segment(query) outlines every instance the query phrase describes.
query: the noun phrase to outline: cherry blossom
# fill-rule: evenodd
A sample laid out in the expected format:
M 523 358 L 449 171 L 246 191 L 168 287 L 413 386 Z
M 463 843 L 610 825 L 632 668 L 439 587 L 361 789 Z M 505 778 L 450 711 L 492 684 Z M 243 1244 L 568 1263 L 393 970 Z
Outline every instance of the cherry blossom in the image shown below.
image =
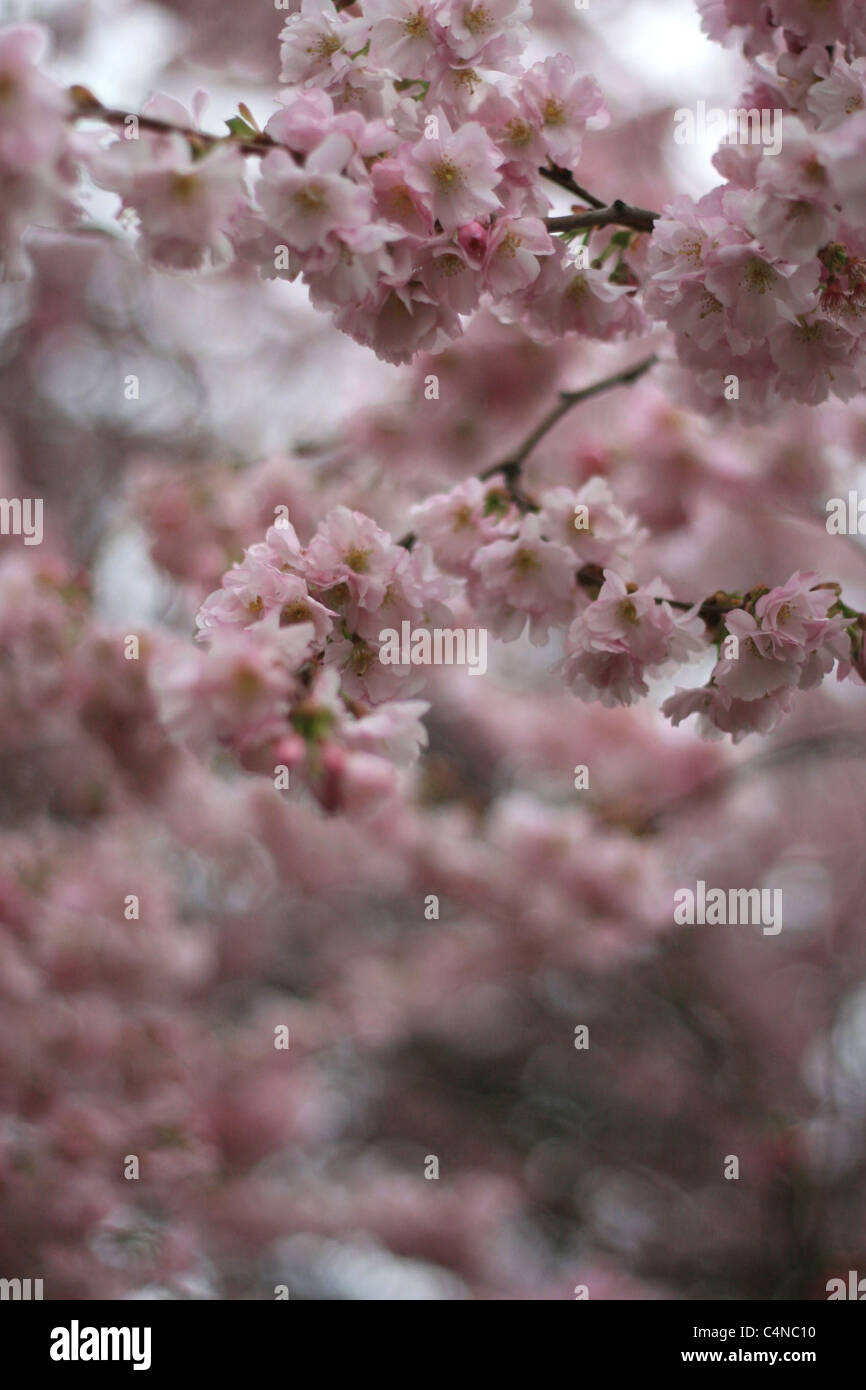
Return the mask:
M 694 611 L 675 615 L 666 600 L 671 597 L 659 580 L 643 586 L 629 585 L 612 569 L 606 569 L 600 594 L 575 620 L 567 633 L 563 674 L 572 691 L 581 699 L 600 699 L 604 705 L 631 704 L 637 696 L 649 693 L 645 675 L 656 675 L 682 664 L 705 648 L 704 627 Z
M 122 15 L 73 0 L 39 7 L 46 26 L 0 30 L 0 253 L 2 288 L 0 428 L 0 1250 L 3 1278 L 38 1273 L 49 1299 L 269 1300 L 284 1289 L 294 1299 L 571 1300 L 582 1283 L 593 1300 L 818 1300 L 863 1259 L 862 1021 L 866 952 L 861 924 L 866 592 L 863 563 L 866 348 L 866 25 L 860 0 L 699 0 L 707 61 L 657 80 L 653 53 L 620 42 L 631 12 L 507 0 L 293 0 L 290 9 L 217 0 L 127 0 Z M 705 91 L 717 101 L 774 120 L 695 155 L 673 139 L 672 111 Z M 777 922 L 680 923 L 671 908 L 688 884 L 785 902 Z M 484 643 L 483 664 L 435 655 L 470 634 Z M 728 1183 L 721 1159 L 735 1153 L 746 1181 Z

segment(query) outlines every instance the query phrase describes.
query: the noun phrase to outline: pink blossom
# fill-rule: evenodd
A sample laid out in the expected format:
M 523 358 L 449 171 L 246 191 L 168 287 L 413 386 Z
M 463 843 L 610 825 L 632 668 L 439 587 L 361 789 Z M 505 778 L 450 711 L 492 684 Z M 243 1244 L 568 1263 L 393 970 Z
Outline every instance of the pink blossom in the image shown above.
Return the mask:
M 523 80 L 522 91 L 540 126 L 541 137 L 547 152 L 553 161 L 566 168 L 574 166 L 579 160 L 584 132 L 587 128 L 600 129 L 607 125 L 609 116 L 599 88 L 591 77 L 578 74 L 572 59 L 560 54 L 533 65 Z
M 28 226 L 62 226 L 72 221 L 74 209 L 69 197 L 74 174 L 68 155 L 71 145 L 66 119 L 72 107 L 66 94 L 36 67 L 46 48 L 45 32 L 34 26 L 21 26 L 0 30 L 0 216 L 0 279 L 22 279 L 27 273 L 29 263 L 22 244 Z
M 272 115 L 263 128 L 267 135 L 291 151 L 305 155 L 315 148 L 333 128 L 335 119 L 334 102 L 329 94 L 317 87 L 303 89 L 289 89 L 280 93 L 278 97 L 281 109 Z
M 337 506 L 319 527 L 306 550 L 305 558 L 309 583 L 322 593 L 341 585 L 347 592 L 345 601 L 376 610 L 383 601 L 387 587 L 399 559 L 404 554 L 374 522 L 359 512 L 354 512 L 343 506 Z
M 377 811 L 396 796 L 398 788 L 394 768 L 384 760 L 372 754 L 350 751 L 335 745 L 326 745 L 321 754 L 321 768 L 312 785 L 325 811 L 355 818 L 367 816 Z
M 341 78 L 351 66 L 351 55 L 364 47 L 368 26 L 364 20 L 353 19 L 338 12 L 331 0 L 301 0 L 300 11 L 288 17 L 281 35 L 281 81 L 293 84 L 317 81 L 321 83 Z
M 835 219 L 828 200 L 821 200 L 804 196 L 791 186 L 789 172 L 785 192 L 763 185 L 752 201 L 750 215 L 756 238 L 774 257 L 797 264 L 802 264 L 810 260 L 824 244 L 830 240 L 835 224 Z
M 429 75 L 431 62 L 442 52 L 444 36 L 441 20 L 443 8 L 442 0 L 366 0 L 364 14 L 371 27 L 370 37 L 371 55 L 376 61 L 407 78 L 425 78 Z
M 400 239 L 400 232 L 380 223 L 368 223 L 357 227 L 346 227 L 329 237 L 323 246 L 306 259 L 304 277 L 310 288 L 311 302 L 317 307 L 329 309 L 337 305 L 358 304 L 374 294 L 380 282 L 392 270 L 391 245 Z
M 725 308 L 729 340 L 735 351 L 743 349 L 750 340 L 766 338 L 783 317 L 790 321 L 814 306 L 817 275 L 815 268 L 805 266 L 797 270 L 775 265 L 763 256 L 754 244 L 720 247 L 713 266 L 707 271 L 705 283 L 707 288 Z
M 482 290 L 482 279 L 477 267 L 459 240 L 445 234 L 428 242 L 420 268 L 420 279 L 434 302 L 442 304 L 456 314 L 469 314 L 478 306 Z
M 516 519 L 516 511 L 505 490 L 502 479 L 492 478 L 486 481 L 473 477 L 459 484 L 451 492 L 434 494 L 410 511 L 410 522 L 417 535 L 431 547 L 440 566 L 449 572 L 468 577 L 475 552 L 482 546 L 506 534 Z
M 810 85 L 806 97 L 806 106 L 813 117 L 819 131 L 831 131 L 843 124 L 849 117 L 866 108 L 866 57 L 860 57 L 849 63 L 837 55 L 828 74 Z
M 444 111 L 439 107 L 433 117 L 439 125 L 435 137 L 421 139 L 412 148 L 406 176 L 409 185 L 430 198 L 434 215 L 446 231 L 454 230 L 478 217 L 497 210 L 501 204 L 493 191 L 502 180 L 498 170 L 504 158 L 480 124 L 470 120 L 453 132 Z
M 174 132 L 154 132 L 144 127 L 132 139 L 125 133 L 105 150 L 92 151 L 87 162 L 95 181 L 120 194 L 123 209 L 134 210 L 140 227 L 142 252 L 154 263 L 167 269 L 196 270 L 207 264 L 222 266 L 234 259 L 231 233 L 249 208 L 244 175 L 244 160 L 240 150 L 228 145 L 204 151 L 197 159 L 187 138 Z M 184 106 L 165 95 L 156 95 L 143 105 L 143 114 L 189 129 L 194 122 Z M 205 96 L 201 93 L 195 108 L 202 110 Z
M 44 59 L 47 42 L 46 32 L 36 26 L 22 25 L 0 30 L 0 169 L 24 171 L 43 167 L 58 158 L 65 149 L 67 131 L 65 119 L 71 111 L 71 101 L 63 90 L 39 70 L 37 64 Z
M 486 543 L 476 554 L 471 564 L 470 596 L 482 622 L 488 624 L 494 633 L 505 640 L 513 640 L 521 634 L 528 620 L 530 639 L 537 646 L 545 641 L 551 625 L 566 622 L 574 602 L 575 588 L 575 564 L 571 552 L 561 545 L 546 539 L 541 518 L 531 513 L 522 519 L 515 536 Z
M 524 24 L 531 17 L 531 7 L 527 0 L 450 0 L 443 12 L 447 15 L 448 46 L 463 62 L 482 63 L 490 66 L 501 63 L 507 53 L 517 51 L 525 40 Z
M 289 245 L 302 252 L 311 250 L 330 233 L 353 230 L 370 220 L 371 200 L 369 191 L 343 176 L 342 172 L 351 153 L 351 143 L 345 135 L 336 133 L 326 137 L 308 156 L 303 167 L 298 165 L 289 154 L 279 150 L 270 151 L 261 163 L 261 178 L 256 189 L 258 199 L 271 225 L 284 236 Z
M 531 104 L 527 93 L 520 88 L 512 92 L 506 92 L 493 88 L 484 95 L 478 109 L 478 117 L 507 160 L 503 173 L 511 178 L 525 180 L 527 184 L 535 179 L 538 166 L 543 164 L 547 157 L 545 141 L 542 134 L 542 124 L 535 106 Z
M 250 626 L 271 616 L 279 627 L 311 623 L 316 641 L 321 646 L 332 631 L 334 614 L 310 595 L 305 581 L 298 576 L 274 567 L 271 554 L 253 555 L 254 546 L 241 565 L 230 571 L 223 577 L 223 587 L 207 597 L 197 615 L 198 637 L 208 639 L 215 630 L 229 626 Z
M 501 217 L 495 221 L 487 243 L 484 261 L 485 284 L 496 297 L 504 297 L 526 288 L 536 280 L 541 270 L 541 258 L 550 255 L 554 249 L 553 241 L 540 219 L 532 217 Z
M 812 405 L 820 404 L 832 394 L 842 400 L 849 400 L 860 392 L 866 379 L 866 362 L 862 343 L 842 328 L 820 318 L 780 325 L 770 337 L 769 349 L 778 371 L 776 389 L 783 398 L 799 400 Z
M 836 143 L 829 167 L 830 180 L 834 195 L 841 206 L 843 216 L 857 226 L 862 226 L 866 218 L 866 191 L 862 177 L 862 156 L 863 142 L 866 137 L 866 111 L 859 111 L 852 114 L 846 124 L 833 136 Z
M 396 158 L 385 158 L 374 163 L 370 172 L 377 208 L 381 217 L 420 238 L 426 238 L 433 231 L 433 216 L 428 198 L 408 183 L 403 161 Z
M 124 207 L 134 207 L 139 218 L 143 253 L 156 264 L 173 269 L 198 269 L 207 259 L 215 266 L 227 263 L 233 255 L 229 232 L 232 224 L 246 206 L 246 194 L 243 176 L 243 158 L 238 151 L 224 147 L 194 161 L 190 152 L 172 168 L 140 172 L 134 176 L 123 199 Z
M 772 0 L 771 7 L 773 21 L 781 27 L 792 32 L 803 42 L 814 42 L 832 45 L 837 39 L 847 37 L 849 32 L 848 25 L 852 25 L 857 15 L 856 0 L 827 0 L 827 3 L 816 6 L 812 0 Z
M 701 653 L 706 645 L 703 625 L 694 610 L 676 615 L 666 600 L 670 596 L 659 580 L 640 587 L 627 584 L 614 570 L 606 569 L 600 595 L 576 617 L 567 634 L 562 670 L 569 687 L 582 700 L 600 699 L 604 705 L 631 704 L 637 696 L 649 693 L 644 674 L 657 675 Z
M 793 708 L 794 696 L 790 687 L 783 686 L 774 691 L 752 699 L 739 699 L 712 685 L 686 690 L 679 690 L 662 704 L 662 710 L 676 727 L 692 714 L 699 714 L 698 728 L 703 737 L 719 739 L 727 732 L 735 745 L 751 733 L 769 734 Z
M 636 333 L 643 325 L 643 315 L 630 287 L 613 283 L 605 271 L 577 264 L 572 254 L 565 251 L 556 243 L 553 253 L 542 260 L 540 272 L 527 291 L 496 306 L 496 313 L 506 321 L 519 321 L 538 342 L 550 342 L 566 333 L 579 332 L 590 337 L 607 339 Z
M 817 575 L 813 572 L 797 572 L 783 585 L 769 591 L 756 601 L 754 615 L 742 610 L 734 610 L 726 616 L 727 631 L 738 639 L 739 647 L 736 656 L 722 656 L 713 673 L 714 684 L 733 697 L 750 701 L 785 686 L 810 687 L 818 683 L 838 659 L 843 661 L 850 651 L 844 618 L 826 616 L 838 598 L 834 589 L 814 585 Z
M 462 332 L 457 315 L 446 305 L 437 304 L 427 289 L 418 281 L 409 281 L 389 276 L 380 283 L 375 293 L 360 305 L 343 307 L 333 316 L 337 326 L 361 343 L 372 348 L 381 358 L 396 365 L 410 362 L 419 351 L 436 351 Z
M 428 740 L 427 732 L 420 720 L 430 707 L 425 700 L 392 700 L 386 705 L 344 726 L 344 736 L 348 747 L 385 756 L 397 766 L 406 767 L 415 762 Z
M 312 649 L 315 631 L 310 623 L 281 629 L 262 623 L 246 630 L 222 626 L 215 630 L 207 653 L 190 650 L 182 663 L 168 656 L 156 676 L 163 720 L 176 736 L 200 746 L 209 739 L 233 745 L 240 750 L 274 739 L 284 729 L 293 696 L 298 692 L 295 674 Z
M 541 517 L 547 534 L 573 550 L 578 564 L 594 564 L 604 569 L 615 564 L 620 565 L 630 560 L 637 544 L 644 536 L 635 517 L 627 515 L 615 502 L 610 485 L 606 479 L 596 475 L 588 479 L 576 489 L 560 487 L 549 490 L 541 498 Z

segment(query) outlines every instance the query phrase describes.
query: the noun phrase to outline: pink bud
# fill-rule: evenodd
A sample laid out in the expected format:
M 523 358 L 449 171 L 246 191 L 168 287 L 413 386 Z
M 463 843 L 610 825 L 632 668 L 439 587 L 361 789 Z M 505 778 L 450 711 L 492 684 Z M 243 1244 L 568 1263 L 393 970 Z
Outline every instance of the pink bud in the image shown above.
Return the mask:
M 457 239 L 459 244 L 471 261 L 480 263 L 486 251 L 488 230 L 477 219 L 458 228 Z
M 304 761 L 306 754 L 306 745 L 304 740 L 298 733 L 291 733 L 281 740 L 277 745 L 275 750 L 278 761 L 290 768 L 299 765 Z

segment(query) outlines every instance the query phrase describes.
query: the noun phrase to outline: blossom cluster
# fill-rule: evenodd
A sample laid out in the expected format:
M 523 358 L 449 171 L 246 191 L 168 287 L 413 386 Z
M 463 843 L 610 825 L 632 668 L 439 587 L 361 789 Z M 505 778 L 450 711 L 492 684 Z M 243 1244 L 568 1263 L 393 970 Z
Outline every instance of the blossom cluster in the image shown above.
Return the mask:
M 367 0 L 361 17 L 304 0 L 299 14 L 290 17 L 282 36 L 282 108 L 264 130 L 280 147 L 263 158 L 256 196 L 265 224 L 256 231 L 253 256 L 268 259 L 282 243 L 288 250 L 288 264 L 269 273 L 303 274 L 314 303 L 333 312 L 337 325 L 393 363 L 407 361 L 419 350 L 436 350 L 461 334 L 460 316 L 472 313 L 483 297 L 510 314 L 525 312 L 542 322 L 552 296 L 598 299 L 601 307 L 632 292 L 624 286 L 600 289 L 548 234 L 541 217 L 551 208 L 538 168 L 577 165 L 585 131 L 605 125 L 608 117 L 598 85 L 563 54 L 526 67 L 520 62 L 530 10 L 524 0 L 501 0 L 467 5 L 461 0 Z M 599 309 L 601 316 L 627 332 L 626 314 Z
M 753 418 L 764 418 L 781 400 L 816 405 L 833 395 L 846 402 L 866 385 L 866 198 L 862 174 L 866 142 L 866 33 L 860 4 L 816 6 L 791 0 L 763 6 L 758 20 L 752 6 L 732 3 L 700 4 L 713 37 L 723 38 L 734 25 L 751 56 L 771 54 L 773 59 L 756 62 L 738 113 L 740 130 L 729 134 L 712 161 L 726 181 L 697 202 L 681 197 L 665 208 L 654 229 L 647 259 L 646 308 L 673 329 L 678 354 L 689 371 L 689 399 L 710 411 L 729 398 Z M 724 394 L 732 377 L 737 379 L 736 395 Z
M 31 224 L 61 226 L 73 221 L 74 207 L 70 196 L 74 183 L 74 167 L 70 158 L 67 119 L 72 106 L 66 94 L 37 67 L 46 47 L 43 32 L 28 25 L 0 31 L 0 279 L 20 279 L 27 271 L 27 258 L 23 243 L 25 233 Z
M 866 25 L 859 0 L 833 0 L 817 4 L 810 0 L 768 0 L 757 7 L 748 0 L 696 0 L 706 31 L 718 41 L 741 40 L 750 56 L 777 52 L 780 47 L 798 53 L 810 46 L 838 44 L 858 53 L 866 52 Z
M 576 970 L 594 980 L 645 955 L 664 927 L 669 894 L 658 850 L 627 833 L 594 824 L 589 810 L 503 795 L 485 827 L 472 833 L 459 806 L 437 813 L 407 800 L 371 826 L 331 819 L 249 780 L 226 778 L 165 738 L 149 688 L 159 647 L 181 651 L 183 640 L 142 633 L 138 659 L 125 659 L 123 634 L 98 619 L 81 578 L 58 558 L 23 554 L 0 564 L 0 753 L 3 769 L 0 851 L 0 1055 L 3 1075 L 0 1150 L 4 1205 L 0 1250 L 6 1271 L 25 1269 L 35 1250 L 47 1296 L 229 1298 L 239 1289 L 265 1298 L 289 1278 L 293 1294 L 316 1274 L 308 1243 L 303 1260 L 280 1242 L 326 1235 L 347 1250 L 346 1228 L 363 1233 L 365 1258 L 351 1285 L 367 1294 L 377 1258 L 396 1276 L 496 1294 L 548 1289 L 559 1266 L 536 1254 L 529 1274 L 520 1234 L 538 1199 L 516 1173 L 491 1182 L 461 1116 L 436 1112 L 423 1084 L 412 1086 L 411 1157 L 395 1159 L 386 1132 L 403 1107 L 393 1061 L 399 1050 L 434 1037 L 471 1076 L 473 1056 L 507 1033 L 515 972 L 555 982 Z M 434 1112 L 453 1167 L 441 1204 L 413 1164 Z M 550 721 L 529 702 L 505 712 L 501 742 L 531 741 Z M 560 1005 L 528 992 L 551 1038 L 563 1029 Z M 424 896 L 441 895 L 442 921 L 415 923 Z M 360 1116 L 372 1137 L 363 1151 L 344 1160 Z M 416 930 L 382 936 L 382 917 L 397 911 Z M 689 786 L 697 770 L 671 754 Z
M 138 227 L 140 252 L 157 268 L 183 272 L 224 266 L 237 257 L 255 264 L 266 278 L 304 279 L 315 307 L 332 314 L 337 326 L 394 364 L 409 361 L 418 351 L 440 349 L 463 332 L 462 319 L 483 301 L 545 342 L 570 330 L 605 339 L 632 333 L 645 324 L 628 275 L 618 279 L 548 234 L 543 218 L 552 206 L 540 169 L 577 167 L 585 130 L 602 128 L 609 120 L 598 85 L 563 54 L 524 67 L 519 60 L 529 10 L 522 0 L 494 0 L 470 7 L 452 0 L 369 0 L 362 18 L 325 0 L 306 0 L 283 30 L 281 106 L 260 131 L 237 117 L 230 137 L 216 138 L 199 130 L 207 96 L 198 93 L 192 114 L 177 100 L 158 93 L 125 120 L 106 147 L 104 131 L 73 134 L 66 127 L 71 114 L 100 118 L 102 109 L 85 89 L 74 89 L 75 102 L 35 67 L 40 32 L 26 26 L 0 32 L 0 73 L 15 97 L 3 107 L 7 137 L 0 145 L 0 175 L 6 179 L 5 222 L 0 238 L 8 273 L 21 273 L 21 238 L 29 224 L 53 226 L 73 212 L 64 188 L 77 164 L 98 185 L 119 195 L 119 215 Z M 261 158 L 257 177 L 246 169 L 249 152 Z
M 627 565 L 641 535 L 637 521 L 617 507 L 607 482 L 601 477 L 590 478 L 578 493 L 563 486 L 544 492 L 538 510 L 527 510 L 515 501 L 501 474 L 484 481 L 476 478 L 465 481 L 447 493 L 436 494 L 411 510 L 414 533 L 429 546 L 440 567 L 463 580 L 472 610 L 493 635 L 508 642 L 520 637 L 526 628 L 533 645 L 546 644 L 552 628 L 565 628 L 588 600 L 577 576 L 583 566 Z
M 497 474 L 468 480 L 412 508 L 410 544 L 395 543 L 366 516 L 338 506 L 325 518 L 305 548 L 288 520 L 269 528 L 265 542 L 252 545 L 201 607 L 197 623 L 208 654 L 192 654 L 165 678 L 163 711 L 170 726 L 192 738 L 225 743 L 253 770 L 299 767 L 325 806 L 364 810 L 393 788 L 393 772 L 384 759 L 410 763 L 426 737 L 418 721 L 427 704 L 405 697 L 418 694 L 422 681 L 417 668 L 381 660 L 382 633 L 407 621 L 414 630 L 454 620 L 446 602 L 464 598 L 475 621 L 505 642 L 527 633 L 532 644 L 545 646 L 554 630 L 564 630 L 564 653 L 558 668 L 569 689 L 582 701 L 627 706 L 649 694 L 649 682 L 703 657 L 715 641 L 721 653 L 707 686 L 677 692 L 662 707 L 675 724 L 697 711 L 706 736 L 770 731 L 792 707 L 794 689 L 813 689 L 830 672 L 862 679 L 862 633 L 858 615 L 842 603 L 838 585 L 819 582 L 817 573 L 796 573 L 784 586 L 692 604 L 676 600 L 660 579 L 639 584 L 629 577 L 642 530 L 616 503 L 605 479 L 594 476 L 577 491 L 560 486 L 543 493 L 537 508 Z
M 444 569 L 464 577 L 471 606 L 497 636 L 509 641 L 519 636 L 528 622 L 531 641 L 546 642 L 551 627 L 568 625 L 562 675 L 580 699 L 625 706 L 649 692 L 645 677 L 662 676 L 703 655 L 710 643 L 700 604 L 671 606 L 673 596 L 659 578 L 640 585 L 626 578 L 641 533 L 636 522 L 616 505 L 607 481 L 595 476 L 577 492 L 560 487 L 542 495 L 540 509 L 520 515 L 500 480 L 472 480 L 426 502 L 413 511 L 413 523 Z M 805 689 L 819 683 L 838 659 L 840 678 L 857 669 L 852 654 L 860 640 L 851 626 L 851 612 L 840 604 L 837 586 L 815 586 L 816 574 L 794 575 L 787 585 L 766 592 L 756 601 L 755 615 L 770 626 L 763 635 L 753 633 L 757 619 L 733 601 L 725 617 L 725 633 L 743 643 L 744 657 L 719 661 L 712 685 L 747 703 L 795 685 Z M 771 719 L 766 704 L 762 724 L 752 711 L 730 717 L 729 733 L 749 732 L 750 721 L 769 729 L 790 706 L 779 697 L 778 717 Z M 683 717 L 676 703 L 668 711 Z
M 862 188 L 862 153 L 856 157 L 861 176 L 858 180 L 849 161 L 866 137 L 866 113 L 838 134 L 789 133 L 779 155 L 726 150 L 715 159 L 730 180 L 695 203 L 685 197 L 675 200 L 656 225 L 648 255 L 647 309 L 663 318 L 674 333 L 677 352 L 692 374 L 696 399 L 711 408 L 723 402 L 732 377 L 737 380 L 736 399 L 749 416 L 762 419 L 781 400 L 816 405 L 833 395 L 846 402 L 866 385 L 866 208 Z
M 280 108 L 259 131 L 240 117 L 231 123 L 236 139 L 219 141 L 197 136 L 202 100 L 192 116 L 173 99 L 156 95 L 143 108 L 141 125 L 125 128 L 108 148 L 92 136 L 78 137 L 75 150 L 96 183 L 119 194 L 122 211 L 137 215 L 143 253 L 158 267 L 186 270 L 225 264 L 235 256 L 254 262 L 268 278 L 304 278 L 315 306 L 332 314 L 336 325 L 392 363 L 408 362 L 418 351 L 439 349 L 462 333 L 461 319 L 485 300 L 541 337 L 576 330 L 608 338 L 634 331 L 643 324 L 631 283 L 613 283 L 609 274 L 578 260 L 545 229 L 543 218 L 552 205 L 539 169 L 577 166 L 585 130 L 604 126 L 608 117 L 598 85 L 563 54 L 524 67 L 519 60 L 529 10 L 522 0 L 491 0 L 468 6 L 457 0 L 368 0 L 361 16 L 318 0 L 306 0 L 283 30 Z M 246 183 L 244 151 L 261 155 L 259 174 Z
M 835 666 L 838 680 L 850 676 L 862 682 L 862 630 L 851 622 L 853 615 L 840 600 L 837 584 L 821 583 L 816 572 L 797 572 L 783 585 L 764 591 L 745 606 L 728 611 L 723 619 L 728 639 L 735 638 L 736 646 L 720 641 L 720 657 L 706 686 L 678 691 L 662 707 L 675 725 L 696 712 L 702 734 L 711 738 L 730 733 L 736 742 L 751 732 L 768 734 L 794 706 L 794 690 L 814 689 Z
M 866 137 L 866 45 L 853 8 L 769 5 L 760 26 L 737 4 L 710 7 L 706 19 L 716 37 L 744 21 L 768 40 L 776 68 L 754 66 L 748 109 L 782 120 L 778 146 L 724 144 L 714 159 L 726 182 L 697 202 L 680 197 L 664 209 L 651 235 L 586 230 L 576 250 L 572 233 L 550 235 L 551 176 L 575 174 L 586 132 L 604 127 L 609 117 L 598 85 L 563 54 L 524 65 L 529 7 L 523 0 L 373 0 L 337 9 L 330 0 L 305 0 L 282 29 L 280 106 L 260 130 L 245 106 L 222 139 L 199 128 L 207 98 L 199 92 L 191 113 L 169 96 L 155 95 L 105 143 L 105 132 L 71 133 L 70 115 L 109 116 L 83 88 L 64 93 L 38 69 L 39 31 L 23 26 L 0 34 L 0 74 L 11 92 L 0 119 L 0 169 L 5 195 L 0 241 L 7 273 L 21 273 L 24 230 L 70 219 L 69 184 L 76 164 L 120 199 L 120 215 L 138 223 L 140 252 L 156 267 L 190 271 L 243 259 L 269 278 L 304 279 L 313 303 L 346 332 L 393 364 L 442 348 L 462 334 L 465 318 L 483 304 L 542 343 L 572 333 L 608 340 L 641 332 L 653 315 L 671 328 L 694 404 L 719 409 L 734 377 L 740 409 L 757 418 L 784 400 L 817 405 L 831 394 L 847 401 L 866 384 L 866 214 L 861 173 Z
M 340 505 L 327 515 L 305 548 L 290 521 L 282 517 L 223 578 L 222 587 L 206 599 L 197 615 L 198 634 L 206 650 L 190 650 L 180 663 L 174 657 L 161 678 L 162 711 L 169 728 L 191 743 L 215 741 L 232 749 L 246 766 L 260 770 L 298 770 L 327 809 L 356 810 L 372 806 L 396 789 L 396 767 L 411 764 L 426 736 L 419 721 L 428 704 L 409 698 L 422 682 L 417 666 L 379 661 L 381 630 L 409 622 L 414 631 L 448 623 L 453 617 L 445 602 L 453 586 L 434 566 L 424 545 L 408 551 L 367 517 Z
M 502 479 L 471 480 L 414 508 L 413 524 L 442 567 L 464 579 L 472 610 L 503 640 L 514 640 L 528 626 L 532 642 L 546 642 L 551 628 L 568 626 L 560 672 L 579 699 L 626 706 L 649 693 L 647 678 L 658 678 L 702 657 L 713 641 L 736 638 L 736 647 L 718 660 L 708 687 L 680 692 L 662 706 L 676 724 L 696 709 L 704 715 L 700 732 L 713 737 L 720 730 L 739 738 L 750 732 L 769 732 L 792 707 L 794 688 L 811 689 L 837 666 L 837 678 L 863 678 L 863 634 L 858 615 L 841 602 L 838 585 L 820 583 L 816 573 L 797 573 L 784 585 L 752 595 L 729 597 L 715 616 L 708 605 L 678 602 L 659 578 L 640 585 L 629 578 L 632 558 L 641 534 L 636 522 L 616 505 L 606 480 L 595 476 L 578 492 L 559 487 L 542 495 L 540 509 L 525 512 L 511 501 Z

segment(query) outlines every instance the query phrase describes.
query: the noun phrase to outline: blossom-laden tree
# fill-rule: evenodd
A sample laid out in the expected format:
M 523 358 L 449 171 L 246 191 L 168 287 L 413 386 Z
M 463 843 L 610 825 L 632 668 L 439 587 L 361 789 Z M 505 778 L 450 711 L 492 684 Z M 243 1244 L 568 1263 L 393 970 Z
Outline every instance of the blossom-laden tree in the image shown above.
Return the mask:
M 52 33 L 24 24 L 0 31 L 0 481 L 3 491 L 0 626 L 0 1057 L 0 1274 L 44 1277 L 47 1297 L 193 1297 L 510 1298 L 823 1297 L 827 1280 L 865 1262 L 864 1201 L 862 763 L 866 511 L 856 492 L 866 421 L 866 25 L 859 0 L 697 0 L 707 35 L 743 52 L 744 87 L 727 98 L 740 125 L 714 155 L 718 186 L 686 197 L 673 111 L 659 106 L 581 11 L 523 0 L 302 0 L 300 7 L 172 0 L 161 12 L 163 84 L 195 92 L 109 105 L 86 68 L 91 10 L 71 3 Z M 782 893 L 785 923 L 675 925 L 674 888 L 694 883 Z M 233 90 L 222 134 L 194 77 L 203 64 Z M 459 670 L 453 652 L 475 650 L 485 663 Z

